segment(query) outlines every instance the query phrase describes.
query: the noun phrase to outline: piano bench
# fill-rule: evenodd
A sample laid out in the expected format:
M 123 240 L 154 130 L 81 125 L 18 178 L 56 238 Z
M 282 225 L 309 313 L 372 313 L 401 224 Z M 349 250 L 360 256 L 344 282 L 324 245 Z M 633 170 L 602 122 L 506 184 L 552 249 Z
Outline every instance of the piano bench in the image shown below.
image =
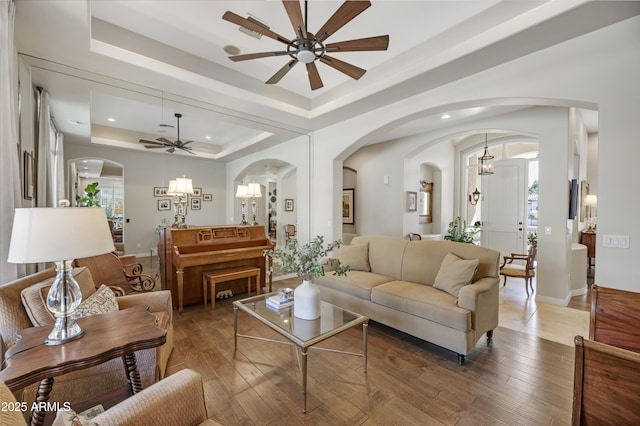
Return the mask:
M 207 290 L 208 284 L 210 285 L 211 301 L 212 310 L 215 310 L 215 290 L 216 284 L 237 279 L 247 278 L 248 294 L 251 295 L 251 277 L 255 277 L 256 289 L 258 296 L 260 293 L 260 277 L 261 273 L 260 268 L 249 266 L 238 267 L 214 270 L 203 272 L 203 283 L 204 305 L 206 309 L 207 301 Z

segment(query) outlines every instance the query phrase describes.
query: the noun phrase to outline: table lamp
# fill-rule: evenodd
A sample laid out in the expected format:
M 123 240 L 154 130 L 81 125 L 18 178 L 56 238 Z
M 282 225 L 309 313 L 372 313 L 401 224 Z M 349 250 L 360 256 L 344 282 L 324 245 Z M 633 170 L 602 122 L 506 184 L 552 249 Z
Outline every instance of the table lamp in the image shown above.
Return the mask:
M 240 224 L 242 225 L 246 225 L 249 223 L 246 221 L 245 210 L 246 203 L 246 199 L 248 196 L 248 185 L 240 184 L 237 187 L 237 191 L 235 197 L 237 198 L 241 198 L 242 214 L 242 220 Z
M 252 212 L 253 220 L 251 225 L 258 225 L 256 218 L 256 202 L 255 198 L 259 198 L 262 197 L 261 189 L 260 188 L 260 184 L 256 183 L 249 183 L 248 188 L 247 197 L 252 198 Z
M 71 264 L 74 258 L 89 257 L 111 252 L 115 250 L 105 211 L 102 207 L 86 207 L 84 208 L 19 208 L 15 210 L 11 242 L 7 261 L 13 263 L 29 263 L 56 262 L 57 275 L 48 293 L 46 302 L 47 308 L 55 315 L 55 323 L 53 329 L 45 341 L 46 345 L 59 345 L 80 338 L 84 334 L 72 314 L 83 298 L 79 286 L 73 277 Z
M 596 232 L 595 231 L 593 227 L 594 223 L 593 208 L 597 206 L 597 198 L 596 194 L 587 194 L 585 198 L 585 205 L 589 207 L 588 225 L 588 229 L 584 232 L 592 233 Z

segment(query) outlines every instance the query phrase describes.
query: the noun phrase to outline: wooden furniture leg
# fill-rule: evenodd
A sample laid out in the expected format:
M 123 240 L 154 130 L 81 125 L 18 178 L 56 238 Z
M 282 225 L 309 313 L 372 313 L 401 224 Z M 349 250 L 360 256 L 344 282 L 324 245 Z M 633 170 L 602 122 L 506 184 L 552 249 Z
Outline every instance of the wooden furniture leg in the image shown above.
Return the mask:
M 52 389 L 54 380 L 53 378 L 45 378 L 40 381 L 35 402 L 36 403 L 37 409 L 32 412 L 31 417 L 30 424 L 33 426 L 40 426 L 44 424 L 44 422 L 46 411 L 46 405 L 49 399 L 50 393 Z
M 136 361 L 135 353 L 131 353 L 124 356 L 123 359 L 125 366 L 125 371 L 127 376 L 127 380 L 131 389 L 132 393 L 135 394 L 142 391 L 142 384 L 139 372 Z

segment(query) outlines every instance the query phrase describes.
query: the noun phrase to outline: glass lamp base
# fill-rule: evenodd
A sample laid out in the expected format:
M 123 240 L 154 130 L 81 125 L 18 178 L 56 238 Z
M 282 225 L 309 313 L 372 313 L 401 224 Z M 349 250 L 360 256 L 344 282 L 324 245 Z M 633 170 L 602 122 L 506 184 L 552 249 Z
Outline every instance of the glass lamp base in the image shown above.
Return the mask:
M 62 344 L 81 338 L 84 334 L 84 332 L 78 325 L 74 320 L 72 325 L 68 321 L 66 329 L 62 324 L 59 325 L 57 321 L 53 329 L 45 341 L 45 345 L 58 345 Z

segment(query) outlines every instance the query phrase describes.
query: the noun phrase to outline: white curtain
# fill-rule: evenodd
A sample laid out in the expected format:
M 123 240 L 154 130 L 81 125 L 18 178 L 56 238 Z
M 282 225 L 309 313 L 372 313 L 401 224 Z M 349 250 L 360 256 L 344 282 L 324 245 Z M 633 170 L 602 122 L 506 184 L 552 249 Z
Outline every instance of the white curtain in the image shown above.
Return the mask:
M 53 151 L 53 160 L 52 158 L 53 165 L 52 176 L 54 192 L 54 206 L 59 206 L 59 201 L 66 198 L 65 193 L 64 164 L 64 134 L 54 129 L 55 135 L 55 147 Z
M 0 5 L 0 180 L 4 189 L 0 193 L 0 283 L 6 283 L 24 274 L 24 265 L 11 264 L 7 261 L 15 207 L 21 207 L 22 198 L 19 163 L 21 156 L 17 135 L 17 122 L 15 86 L 17 79 L 14 73 L 15 67 L 14 44 L 13 39 L 14 33 L 15 4 L 11 1 L 1 0 Z

